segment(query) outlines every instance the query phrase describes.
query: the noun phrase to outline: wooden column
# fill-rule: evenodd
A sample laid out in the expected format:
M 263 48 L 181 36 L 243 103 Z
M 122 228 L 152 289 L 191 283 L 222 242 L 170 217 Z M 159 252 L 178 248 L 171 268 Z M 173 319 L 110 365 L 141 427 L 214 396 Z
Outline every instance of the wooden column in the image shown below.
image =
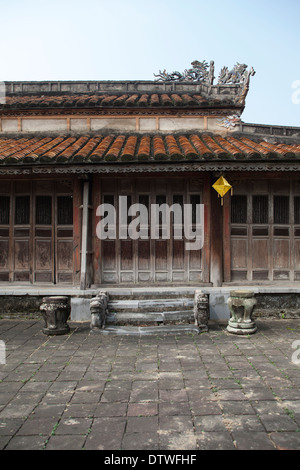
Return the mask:
M 211 247 L 210 243 L 211 233 L 211 194 L 210 175 L 205 173 L 203 188 L 203 193 L 204 215 L 204 245 L 202 250 L 203 262 L 203 282 L 210 282 L 210 253 Z
M 96 231 L 96 227 L 99 220 L 99 217 L 96 216 L 96 212 L 98 207 L 101 203 L 101 186 L 100 179 L 99 175 L 94 175 L 93 182 L 93 218 L 92 225 L 93 247 L 93 263 L 94 285 L 101 285 L 101 267 L 100 263 L 101 259 L 101 240 L 97 236 Z
M 81 268 L 80 285 L 80 289 L 84 290 L 86 287 L 87 261 L 87 257 L 88 227 L 88 214 L 89 206 L 88 208 L 89 198 L 89 182 L 84 180 L 83 189 L 83 194 L 82 217 L 82 224 L 81 247 Z
M 80 249 L 81 227 L 81 210 L 80 208 L 82 203 L 82 199 L 81 180 L 74 178 L 73 191 L 73 228 L 74 232 L 73 237 L 73 283 L 78 286 L 80 282 Z
M 214 287 L 218 287 L 222 285 L 223 279 L 223 220 L 221 200 L 218 196 L 217 192 L 211 187 L 211 246 L 210 280 Z M 215 181 L 218 178 L 212 178 L 211 182 L 211 186 Z
M 231 198 L 230 191 L 224 196 L 223 213 L 223 252 L 224 274 L 224 282 L 231 282 L 231 239 L 230 241 L 231 234 Z

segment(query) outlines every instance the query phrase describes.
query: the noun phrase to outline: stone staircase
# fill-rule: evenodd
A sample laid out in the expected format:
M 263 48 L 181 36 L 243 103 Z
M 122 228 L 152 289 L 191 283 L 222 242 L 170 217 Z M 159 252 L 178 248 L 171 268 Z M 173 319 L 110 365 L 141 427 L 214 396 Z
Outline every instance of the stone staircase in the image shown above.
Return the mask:
M 109 298 L 105 326 L 101 331 L 104 334 L 131 334 L 136 335 L 149 334 L 162 334 L 199 333 L 199 329 L 195 323 L 193 308 L 194 302 L 195 288 L 155 288 L 144 289 L 132 289 L 128 292 L 120 290 L 108 290 Z

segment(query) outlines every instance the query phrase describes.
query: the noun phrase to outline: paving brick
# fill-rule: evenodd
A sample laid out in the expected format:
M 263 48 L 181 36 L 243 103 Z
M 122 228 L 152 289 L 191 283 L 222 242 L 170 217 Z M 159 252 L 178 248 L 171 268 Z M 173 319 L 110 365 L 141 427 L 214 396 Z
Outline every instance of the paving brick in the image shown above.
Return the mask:
M 45 446 L 46 451 L 47 450 L 80 450 L 84 448 L 84 445 L 86 438 L 85 436 L 75 435 L 77 436 L 71 435 L 58 435 L 60 436 L 55 435 L 50 437 Z
M 274 444 L 277 450 L 300 450 L 300 433 L 282 432 L 273 432 L 270 434 L 270 438 Z
M 196 441 L 197 443 L 197 448 L 200 450 L 237 450 L 232 439 L 229 432 L 202 432 L 200 435 L 198 432 Z
M 275 450 L 275 447 L 270 438 L 269 435 L 264 432 L 256 432 L 242 431 L 236 432 L 238 431 L 233 431 L 233 438 L 236 444 L 237 450 Z
M 158 404 L 152 403 L 129 403 L 128 405 L 127 416 L 153 416 L 158 415 Z
M 300 338 L 297 320 L 257 320 L 258 332 L 249 339 L 228 335 L 223 327 L 212 325 L 209 332 L 204 335 L 192 336 L 108 336 L 90 335 L 88 325 L 73 323 L 70 335 L 46 338 L 41 332 L 42 322 L 0 320 L 0 331 L 5 324 L 9 353 L 7 366 L 0 365 L 0 449 L 6 449 L 131 450 L 214 450 L 239 449 L 259 450 L 300 448 L 300 408 L 299 403 L 300 367 L 292 365 L 288 349 L 293 331 L 293 340 Z
M 45 436 L 33 435 L 35 436 L 15 436 L 10 440 L 8 444 L 5 448 L 5 450 L 41 450 L 43 449 L 48 438 L 48 436 L 49 435 Z
M 55 431 L 55 435 L 86 435 L 88 432 L 92 424 L 92 418 L 80 417 L 72 417 L 68 418 L 63 418 L 59 423 Z
M 129 416 L 127 420 L 126 434 L 137 433 L 149 432 L 154 433 L 152 432 L 157 432 L 158 428 L 158 416 Z
M 17 432 L 17 435 L 26 435 L 30 436 L 37 435 L 50 435 L 55 424 L 57 419 L 56 417 L 52 418 L 37 418 L 32 416 L 27 419 Z

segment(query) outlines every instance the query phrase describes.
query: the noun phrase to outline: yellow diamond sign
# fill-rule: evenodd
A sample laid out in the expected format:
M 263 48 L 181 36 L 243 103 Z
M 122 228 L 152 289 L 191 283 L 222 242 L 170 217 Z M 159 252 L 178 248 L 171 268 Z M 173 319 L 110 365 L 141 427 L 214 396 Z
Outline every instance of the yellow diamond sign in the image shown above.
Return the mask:
M 221 197 L 223 197 L 232 187 L 225 178 L 221 176 L 213 185 L 212 187 L 216 190 Z

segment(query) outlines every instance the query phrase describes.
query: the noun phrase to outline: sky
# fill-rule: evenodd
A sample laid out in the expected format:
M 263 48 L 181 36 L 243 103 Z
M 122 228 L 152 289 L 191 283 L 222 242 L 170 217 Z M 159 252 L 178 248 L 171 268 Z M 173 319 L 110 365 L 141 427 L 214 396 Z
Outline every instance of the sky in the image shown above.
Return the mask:
M 155 80 L 154 74 L 165 69 L 169 72 L 178 71 L 182 72 L 191 66 L 192 61 L 214 60 L 216 78 L 224 65 L 232 69 L 237 62 L 252 66 L 257 73 L 251 78 L 250 87 L 242 117 L 243 122 L 300 127 L 300 0 L 89 0 L 0 0 L 0 81 L 71 80 Z

